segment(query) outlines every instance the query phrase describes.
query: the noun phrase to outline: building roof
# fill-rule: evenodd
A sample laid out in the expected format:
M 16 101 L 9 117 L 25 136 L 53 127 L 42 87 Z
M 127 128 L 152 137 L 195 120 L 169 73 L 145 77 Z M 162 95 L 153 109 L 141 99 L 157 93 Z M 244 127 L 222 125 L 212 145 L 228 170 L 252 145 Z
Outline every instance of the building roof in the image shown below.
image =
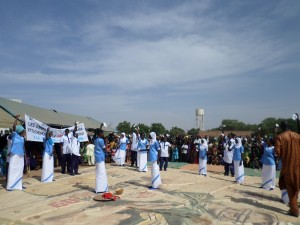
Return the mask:
M 25 114 L 46 124 L 53 127 L 68 127 L 74 125 L 75 121 L 79 121 L 80 123 L 84 123 L 86 129 L 95 129 L 100 127 L 101 122 L 98 121 L 90 117 L 88 117 L 60 112 L 55 110 L 45 109 L 38 107 L 22 103 L 17 102 L 0 97 L 0 127 L 12 127 L 15 120 L 14 116 L 20 113 L 20 119 L 24 121 Z M 113 132 L 114 130 L 112 127 L 102 128 L 104 131 Z

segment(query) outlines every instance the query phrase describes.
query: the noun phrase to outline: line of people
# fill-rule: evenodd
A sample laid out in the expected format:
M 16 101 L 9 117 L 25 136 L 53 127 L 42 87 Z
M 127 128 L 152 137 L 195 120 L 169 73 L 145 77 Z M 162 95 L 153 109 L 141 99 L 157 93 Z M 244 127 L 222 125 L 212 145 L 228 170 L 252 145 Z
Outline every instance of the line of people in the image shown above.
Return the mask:
M 282 193 L 282 200 L 290 205 L 290 214 L 294 216 L 299 216 L 297 200 L 300 186 L 300 139 L 299 134 L 289 131 L 286 122 L 281 125 L 283 132 L 277 136 L 275 142 L 270 138 L 259 142 L 263 149 L 263 154 L 261 159 L 262 165 L 262 180 L 261 187 L 267 190 L 274 190 L 276 182 L 276 174 L 275 153 L 281 160 L 281 173 L 279 179 L 279 187 Z M 131 166 L 136 166 L 140 172 L 147 172 L 147 161 L 151 163 L 151 189 L 158 189 L 161 183 L 160 171 L 163 169 L 167 171 L 169 155 L 169 148 L 171 145 L 166 136 L 159 141 L 156 138 L 156 133 L 151 131 L 148 142 L 144 134 L 139 134 L 138 129 L 135 129 L 132 134 L 131 147 L 132 156 L 131 161 Z M 24 145 L 25 130 L 23 126 L 17 124 L 21 116 L 17 115 L 13 127 L 13 131 L 7 140 L 10 146 L 8 156 L 9 160 L 7 178 L 7 190 L 9 191 L 17 189 L 21 190 L 25 188 L 22 183 L 23 175 L 25 150 Z M 241 137 L 237 137 L 229 134 L 228 137 L 223 136 L 222 141 L 225 176 L 231 175 L 235 177 L 235 181 L 240 184 L 244 183 L 245 179 L 243 155 L 244 151 Z M 65 173 L 66 167 L 70 175 L 78 174 L 78 169 L 79 149 L 80 145 L 76 135 L 77 124 L 76 122 L 74 131 L 70 134 L 68 129 L 65 130 L 65 134 L 61 140 L 61 149 L 63 154 L 61 172 Z M 102 193 L 108 191 L 108 184 L 105 166 L 106 153 L 106 145 L 104 138 L 103 130 L 101 128 L 96 130 L 96 137 L 94 141 L 94 151 L 96 167 L 95 192 Z M 48 128 L 44 140 L 43 164 L 41 182 L 51 182 L 54 178 L 54 164 L 53 160 L 54 144 L 51 130 Z M 193 142 L 199 155 L 199 175 L 207 176 L 207 163 L 208 143 L 206 139 L 199 137 Z M 117 153 L 115 155 L 114 159 L 119 166 L 125 166 L 126 146 L 130 142 L 123 133 L 119 140 Z

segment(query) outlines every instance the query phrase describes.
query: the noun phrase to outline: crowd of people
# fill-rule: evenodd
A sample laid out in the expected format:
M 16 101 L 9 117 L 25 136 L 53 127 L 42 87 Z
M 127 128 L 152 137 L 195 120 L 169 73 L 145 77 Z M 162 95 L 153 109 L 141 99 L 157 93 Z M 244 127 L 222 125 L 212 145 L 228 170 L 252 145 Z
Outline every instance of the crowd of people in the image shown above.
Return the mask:
M 168 171 L 168 162 L 179 162 L 199 164 L 198 175 L 207 176 L 207 164 L 224 166 L 224 176 L 232 175 L 237 183 L 243 184 L 245 180 L 244 167 L 262 169 L 262 177 L 261 188 L 268 190 L 274 190 L 276 183 L 276 170 L 281 170 L 279 181 L 279 186 L 282 193 L 282 200 L 290 205 L 290 215 L 299 216 L 297 200 L 300 184 L 300 155 L 299 151 L 300 145 L 300 139 L 299 134 L 289 131 L 286 122 L 281 125 L 283 133 L 278 135 L 276 139 L 266 136 L 262 138 L 260 134 L 256 137 L 240 137 L 232 133 L 226 135 L 222 134 L 218 137 L 201 137 L 200 133 L 196 137 L 179 135 L 172 137 L 168 135 L 161 135 L 157 137 L 155 132 L 150 132 L 150 134 L 140 133 L 138 127 L 133 127 L 130 134 L 121 133 L 120 137 L 112 132 L 106 136 L 101 128 L 95 130 L 94 135 L 88 137 L 89 141 L 85 143 L 80 143 L 77 138 L 77 121 L 72 133 L 67 128 L 59 143 L 55 144 L 52 139 L 53 133 L 48 128 L 41 147 L 43 149 L 40 153 L 42 165 L 41 182 L 53 182 L 55 160 L 61 168 L 61 174 L 79 175 L 79 164 L 95 165 L 95 193 L 106 193 L 109 187 L 106 172 L 105 163 L 115 163 L 122 167 L 129 165 L 136 168 L 140 172 L 147 172 L 147 163 L 151 164 L 151 182 L 150 189 L 158 189 L 161 183 L 160 170 Z M 11 132 L 1 136 L 5 138 L 5 147 L 1 146 L 2 172 L 6 174 L 6 189 L 10 191 L 16 189 L 20 190 L 24 189 L 22 178 L 28 164 L 27 160 L 25 137 L 25 128 L 21 125 L 17 125 L 21 116 L 17 115 Z M 6 155 L 4 149 L 7 149 Z

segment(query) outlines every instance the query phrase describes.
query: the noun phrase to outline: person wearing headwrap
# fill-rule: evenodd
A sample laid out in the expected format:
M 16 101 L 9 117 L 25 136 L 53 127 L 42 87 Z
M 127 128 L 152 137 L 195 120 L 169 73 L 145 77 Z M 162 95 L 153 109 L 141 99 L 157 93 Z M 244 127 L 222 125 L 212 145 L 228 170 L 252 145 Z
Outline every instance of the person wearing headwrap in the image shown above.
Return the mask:
M 140 166 L 139 165 L 139 161 L 137 157 L 137 147 L 139 139 L 139 134 L 137 128 L 135 131 L 134 129 L 132 133 L 131 150 L 131 167 L 133 167 L 135 163 L 136 167 Z
M 262 183 L 261 187 L 267 190 L 272 190 L 275 188 L 276 172 L 276 168 L 274 152 L 273 139 L 268 137 L 267 142 L 262 141 L 261 145 L 263 146 L 264 150 L 263 155 L 261 159 L 262 165 L 263 163 L 262 172 Z
M 297 217 L 299 216 L 298 198 L 300 186 L 300 135 L 294 132 L 290 131 L 290 130 L 286 121 L 283 121 L 280 126 L 282 133 L 277 136 L 275 142 L 275 153 L 281 160 L 282 166 L 279 178 L 279 187 L 282 193 L 283 200 L 288 197 L 290 210 L 287 214 Z M 283 194 L 287 192 L 287 196 Z M 288 202 L 288 200 L 285 201 Z
M 236 143 L 233 148 L 233 158 L 235 174 L 235 181 L 240 184 L 243 184 L 244 182 L 245 175 L 244 172 L 243 158 L 244 148 L 242 145 L 241 140 L 241 138 L 237 137 L 236 136 L 235 141 Z
M 199 175 L 202 175 L 207 176 L 207 154 L 208 148 L 206 143 L 205 145 L 205 139 L 202 139 L 201 142 L 199 149 Z
M 150 189 L 158 189 L 160 184 L 161 184 L 161 179 L 159 170 L 159 166 L 157 164 L 158 156 L 158 152 L 160 149 L 160 147 L 158 142 L 156 139 L 156 134 L 155 132 L 151 132 L 150 135 L 151 141 L 150 139 L 149 150 L 149 157 L 148 161 L 151 162 L 151 182 L 152 186 L 150 186 Z
M 45 137 L 43 141 L 44 146 L 43 159 L 42 169 L 41 182 L 52 182 L 54 178 L 54 161 L 53 156 L 54 142 L 52 138 L 53 133 L 54 132 L 50 131 L 50 127 L 48 127 Z
M 141 136 L 140 140 L 139 140 L 137 148 L 139 153 L 138 155 L 139 157 L 139 169 L 138 167 L 139 172 L 147 172 L 147 147 L 149 144 L 148 140 L 145 138 L 145 134 L 143 133 L 142 132 Z
M 113 159 L 116 163 L 116 164 L 120 166 L 124 166 L 125 163 L 126 151 L 127 144 L 129 143 L 129 140 L 126 138 L 125 133 L 121 133 L 121 136 L 118 143 L 118 147 L 116 148 L 118 148 L 115 155 Z
M 103 132 L 101 129 L 97 129 L 96 132 L 97 137 L 96 138 L 94 142 L 95 146 L 94 151 L 96 166 L 96 176 L 95 193 L 101 193 L 108 192 L 108 184 L 106 171 L 105 164 L 105 150 L 106 148 L 105 143 L 103 137 Z
M 13 125 L 13 131 L 11 135 L 11 141 L 12 139 L 10 154 L 10 159 L 8 173 L 7 187 L 5 188 L 9 191 L 14 190 L 21 190 L 26 188 L 22 186 L 22 181 L 24 165 L 24 159 L 25 151 L 24 142 L 25 130 L 23 126 L 19 125 L 17 125 L 17 123 L 20 117 L 20 115 L 16 115 L 16 119 Z

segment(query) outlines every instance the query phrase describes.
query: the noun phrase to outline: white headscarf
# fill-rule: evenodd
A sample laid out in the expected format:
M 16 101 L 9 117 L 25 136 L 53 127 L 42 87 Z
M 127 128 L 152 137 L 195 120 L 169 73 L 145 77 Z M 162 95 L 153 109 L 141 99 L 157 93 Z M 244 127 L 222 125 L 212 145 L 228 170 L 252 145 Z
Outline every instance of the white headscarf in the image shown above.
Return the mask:
M 150 135 L 151 137 L 150 144 L 152 144 L 156 142 L 156 133 L 155 132 L 151 132 Z
M 126 138 L 125 133 L 120 133 L 125 137 L 121 138 L 120 139 L 120 143 L 126 143 Z
M 235 138 L 238 140 L 238 144 L 237 142 L 235 146 L 238 148 L 242 146 L 242 143 L 241 138 L 237 137 Z
M 208 143 L 206 139 L 204 138 L 201 139 L 204 141 L 203 146 L 207 148 L 208 148 Z

